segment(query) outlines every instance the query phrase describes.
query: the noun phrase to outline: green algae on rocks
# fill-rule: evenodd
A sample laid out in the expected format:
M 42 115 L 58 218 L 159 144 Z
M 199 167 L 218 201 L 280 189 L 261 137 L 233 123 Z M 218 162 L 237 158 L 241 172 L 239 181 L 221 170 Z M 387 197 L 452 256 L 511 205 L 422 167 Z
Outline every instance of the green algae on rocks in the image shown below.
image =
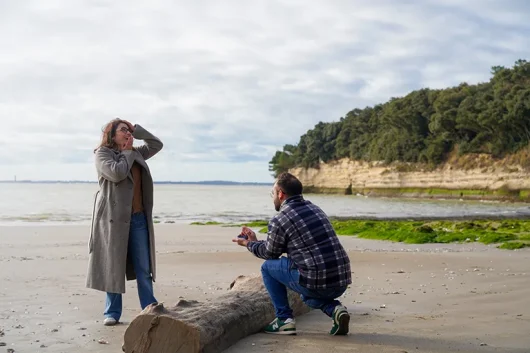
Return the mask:
M 479 242 L 485 244 L 499 244 L 498 248 L 512 250 L 530 247 L 530 219 L 498 219 L 490 220 L 484 219 L 415 221 L 405 220 L 358 220 L 354 219 L 344 220 L 332 219 L 332 224 L 337 234 L 344 236 L 355 236 L 368 239 L 383 240 L 413 244 L 438 243 L 462 243 Z M 268 230 L 268 220 L 255 220 L 245 223 L 193 222 L 192 225 L 219 225 L 225 227 L 236 227 L 247 226 L 253 228 L 259 228 L 258 233 L 266 234 Z
M 480 242 L 486 244 L 502 244 L 498 247 L 505 249 L 517 249 L 530 246 L 530 220 L 476 220 L 454 221 L 449 220 L 429 221 L 407 221 L 397 220 L 393 221 L 379 220 L 333 220 L 332 223 L 338 235 L 356 236 L 360 238 L 395 241 L 412 244 Z

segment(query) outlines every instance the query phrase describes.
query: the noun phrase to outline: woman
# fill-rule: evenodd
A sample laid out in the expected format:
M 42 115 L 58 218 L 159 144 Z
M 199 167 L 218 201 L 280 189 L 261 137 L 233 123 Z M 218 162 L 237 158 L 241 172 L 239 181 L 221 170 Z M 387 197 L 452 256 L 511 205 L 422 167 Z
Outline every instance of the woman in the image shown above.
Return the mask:
M 153 293 L 153 283 L 156 277 L 155 268 L 155 246 L 152 215 L 153 203 L 153 181 L 146 160 L 152 157 L 162 149 L 163 145 L 161 141 L 139 125 L 133 125 L 126 120 L 116 119 L 107 124 L 103 131 L 101 143 L 95 151 L 95 161 L 100 186 L 94 205 L 91 234 L 89 242 L 89 266 L 86 287 L 106 292 L 105 325 L 110 326 L 119 322 L 122 311 L 122 293 L 125 293 L 125 280 L 137 279 L 138 293 L 142 310 L 148 305 L 157 301 Z M 133 149 L 134 138 L 144 140 L 145 144 Z

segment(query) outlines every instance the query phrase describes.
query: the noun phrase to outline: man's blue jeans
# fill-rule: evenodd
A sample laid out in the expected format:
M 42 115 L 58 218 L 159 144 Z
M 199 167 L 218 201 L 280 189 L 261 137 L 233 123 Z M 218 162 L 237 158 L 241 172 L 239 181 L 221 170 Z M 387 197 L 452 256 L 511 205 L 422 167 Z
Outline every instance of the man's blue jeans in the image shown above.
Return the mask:
M 150 274 L 149 234 L 148 230 L 146 217 L 144 213 L 134 213 L 131 217 L 128 246 L 128 256 L 132 261 L 137 280 L 137 288 L 142 310 L 148 305 L 157 301 L 153 294 L 153 289 L 152 278 Z M 119 322 L 122 312 L 122 293 L 107 293 L 106 298 L 105 317 L 112 317 Z
M 341 304 L 336 298 L 340 297 L 346 290 L 347 286 L 338 288 L 314 290 L 303 287 L 299 283 L 300 274 L 297 268 L 292 268 L 290 260 L 284 256 L 279 259 L 267 260 L 262 265 L 261 270 L 264 284 L 270 296 L 276 312 L 276 317 L 282 320 L 289 318 L 293 318 L 292 310 L 289 305 L 287 293 L 287 287 L 301 295 L 301 300 L 311 308 L 322 310 L 327 316 L 332 317 L 333 311 L 336 306 Z

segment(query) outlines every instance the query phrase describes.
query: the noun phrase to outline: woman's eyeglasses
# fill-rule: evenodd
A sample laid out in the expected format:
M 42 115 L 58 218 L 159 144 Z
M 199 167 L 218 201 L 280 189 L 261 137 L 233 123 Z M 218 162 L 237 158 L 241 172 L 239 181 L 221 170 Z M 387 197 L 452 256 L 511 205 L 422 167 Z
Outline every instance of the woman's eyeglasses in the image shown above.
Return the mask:
M 132 131 L 126 127 L 123 127 L 119 129 L 119 131 L 124 133 L 126 134 L 128 132 L 132 134 Z

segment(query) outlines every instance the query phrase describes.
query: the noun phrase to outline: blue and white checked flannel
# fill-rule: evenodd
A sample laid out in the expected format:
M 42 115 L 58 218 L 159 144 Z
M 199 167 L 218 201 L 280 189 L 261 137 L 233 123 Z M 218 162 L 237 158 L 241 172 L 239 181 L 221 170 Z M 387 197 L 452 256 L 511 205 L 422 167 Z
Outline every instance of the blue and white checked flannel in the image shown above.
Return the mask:
M 249 242 L 246 248 L 257 257 L 264 259 L 277 259 L 285 252 L 300 272 L 299 284 L 310 289 L 321 289 L 341 287 L 351 284 L 351 275 L 350 262 L 347 254 L 340 242 L 327 216 L 320 208 L 309 201 L 304 199 L 302 195 L 291 197 L 284 201 L 278 214 L 269 221 L 267 240 Z

